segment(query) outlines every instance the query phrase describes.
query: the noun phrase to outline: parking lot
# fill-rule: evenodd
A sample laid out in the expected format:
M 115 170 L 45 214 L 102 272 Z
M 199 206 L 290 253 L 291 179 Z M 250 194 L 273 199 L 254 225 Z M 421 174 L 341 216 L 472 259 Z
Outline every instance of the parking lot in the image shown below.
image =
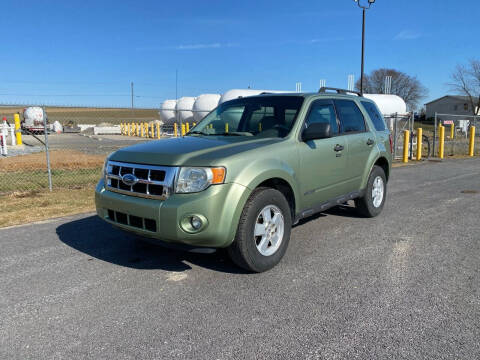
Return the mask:
M 288 251 L 282 262 L 270 272 L 248 275 L 235 267 L 222 252 L 211 254 L 186 253 L 147 245 L 88 214 L 0 230 L 0 359 L 104 358 L 125 359 L 231 359 L 323 359 L 474 359 L 480 357 L 480 204 L 480 158 L 464 160 L 449 160 L 393 169 L 385 211 L 376 219 L 358 218 L 351 207 L 336 208 L 307 220 L 294 228 Z

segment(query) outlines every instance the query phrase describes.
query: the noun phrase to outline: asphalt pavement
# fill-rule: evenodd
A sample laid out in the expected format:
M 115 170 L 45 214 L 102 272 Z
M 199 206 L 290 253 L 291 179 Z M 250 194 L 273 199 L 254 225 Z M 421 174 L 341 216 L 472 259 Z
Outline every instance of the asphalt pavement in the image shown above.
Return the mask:
M 88 214 L 0 230 L 0 359 L 384 359 L 479 359 L 480 352 L 480 158 L 395 168 L 392 172 L 387 203 L 383 213 L 375 219 L 358 218 L 351 207 L 337 208 L 303 222 L 293 229 L 290 246 L 283 261 L 271 271 L 260 274 L 245 273 L 234 266 L 221 251 L 214 254 L 194 254 L 160 248 L 142 243 Z

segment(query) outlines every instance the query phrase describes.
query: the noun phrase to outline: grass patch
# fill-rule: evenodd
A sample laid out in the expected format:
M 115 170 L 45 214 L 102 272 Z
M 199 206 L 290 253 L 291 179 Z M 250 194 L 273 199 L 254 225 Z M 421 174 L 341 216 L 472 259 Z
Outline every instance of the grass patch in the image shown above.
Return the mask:
M 50 163 L 52 169 L 68 169 L 91 168 L 97 168 L 102 167 L 106 155 L 93 155 L 73 150 L 50 150 Z M 30 154 L 4 158 L 0 160 L 0 172 L 11 172 L 21 170 L 46 170 L 46 156 L 45 152 L 39 152 Z
M 44 191 L 40 192 L 36 191 L 22 192 L 18 192 L 7 195 L 0 196 L 0 212 L 3 214 L 0 218 L 0 227 L 22 224 L 43 220 L 51 218 L 76 214 L 95 210 L 94 199 L 94 186 L 74 190 L 68 189 L 56 190 L 52 192 Z
M 22 171 L 14 171 L 6 172 L 0 171 L 0 194 L 5 193 L 21 191 L 38 191 L 48 189 L 48 175 L 46 170 L 24 170 Z M 83 188 L 89 185 L 94 186 L 101 177 L 101 167 L 86 169 L 52 169 L 52 183 L 54 189 L 70 189 Z
M 105 108 L 79 107 L 64 107 L 46 106 L 45 110 L 48 116 L 48 121 L 51 123 L 58 121 L 63 124 L 97 124 L 104 123 L 119 124 L 123 122 L 148 122 L 154 120 L 159 119 L 158 109 Z M 22 119 L 24 106 L 2 106 L 2 114 L 5 114 L 9 120 L 13 119 L 13 114 L 19 111 Z

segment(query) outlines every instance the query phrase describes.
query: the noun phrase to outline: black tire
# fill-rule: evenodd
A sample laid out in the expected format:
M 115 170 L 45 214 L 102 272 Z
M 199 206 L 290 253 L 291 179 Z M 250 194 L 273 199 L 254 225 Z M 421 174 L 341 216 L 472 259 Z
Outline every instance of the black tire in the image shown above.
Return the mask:
M 384 206 L 386 200 L 387 190 L 387 183 L 385 173 L 383 169 L 379 166 L 375 165 L 372 170 L 369 176 L 366 189 L 363 197 L 355 199 L 355 206 L 359 214 L 365 217 L 369 217 L 370 218 L 375 217 L 380 214 Z M 372 192 L 374 186 L 374 182 L 377 177 L 381 177 L 383 184 L 383 196 L 380 206 L 374 206 L 374 200 Z
M 235 264 L 247 270 L 254 272 L 263 272 L 272 268 L 280 262 L 286 252 L 289 242 L 292 224 L 292 218 L 289 203 L 280 191 L 270 188 L 258 188 L 250 196 L 242 212 L 234 241 L 227 250 L 230 257 Z M 254 231 L 257 218 L 262 210 L 269 205 L 273 205 L 280 211 L 284 221 L 284 228 L 283 237 L 277 250 L 272 254 L 268 256 L 262 255 L 257 248 L 256 239 L 254 235 Z

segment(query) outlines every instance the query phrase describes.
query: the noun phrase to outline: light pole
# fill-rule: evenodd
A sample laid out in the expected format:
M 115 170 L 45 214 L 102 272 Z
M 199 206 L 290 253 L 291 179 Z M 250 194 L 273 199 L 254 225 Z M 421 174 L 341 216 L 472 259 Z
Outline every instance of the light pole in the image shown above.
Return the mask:
M 368 0 L 368 7 L 367 5 L 363 5 L 361 4 L 361 0 L 354 0 L 360 8 L 362 8 L 363 13 L 362 30 L 362 46 L 361 63 L 361 67 L 360 88 L 360 93 L 363 94 L 363 90 L 364 70 L 364 63 L 365 43 L 365 20 L 366 10 L 370 9 L 370 8 L 375 1 L 376 0 Z

